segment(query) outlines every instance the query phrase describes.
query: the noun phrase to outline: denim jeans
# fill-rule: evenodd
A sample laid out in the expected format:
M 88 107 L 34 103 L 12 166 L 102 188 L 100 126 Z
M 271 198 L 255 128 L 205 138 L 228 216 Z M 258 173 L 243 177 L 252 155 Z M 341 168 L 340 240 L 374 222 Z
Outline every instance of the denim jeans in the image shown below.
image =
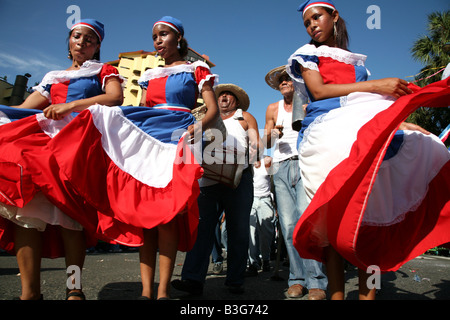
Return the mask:
M 270 196 L 264 197 L 256 197 L 255 195 L 253 202 L 250 218 L 250 232 L 249 255 L 249 264 L 254 264 L 261 268 L 262 264 L 260 256 L 261 255 L 263 261 L 265 260 L 270 261 L 270 248 L 274 235 L 275 228 L 274 227 L 274 210 Z
M 212 251 L 211 253 L 212 259 L 212 263 L 222 263 L 224 259 L 222 254 L 222 245 L 226 251 L 227 247 L 227 239 L 226 224 L 226 220 L 222 223 L 220 222 L 222 218 L 223 214 L 219 217 L 219 221 L 215 229 L 215 238 Z
M 239 185 L 235 190 L 221 184 L 217 184 L 206 187 L 202 187 L 198 201 L 200 217 L 199 222 L 197 239 L 192 250 L 187 253 L 181 275 L 183 280 L 194 280 L 204 283 L 208 269 L 209 263 L 209 258 L 213 246 L 215 235 L 215 230 L 219 218 L 223 211 L 225 211 L 225 215 L 227 234 L 227 273 L 225 283 L 227 285 L 236 286 L 244 284 L 244 278 L 247 262 L 249 235 L 249 219 L 253 198 L 253 175 L 251 169 L 246 169 L 243 173 L 241 181 Z
M 289 159 L 274 164 L 274 180 L 276 200 L 280 224 L 290 262 L 290 273 L 288 282 L 289 286 L 296 284 L 300 284 L 309 289 L 316 288 L 326 290 L 328 282 L 327 278 L 323 271 L 322 263 L 313 260 L 301 258 L 298 253 L 293 244 L 293 232 L 296 225 L 308 204 L 306 193 L 303 187 L 298 160 Z

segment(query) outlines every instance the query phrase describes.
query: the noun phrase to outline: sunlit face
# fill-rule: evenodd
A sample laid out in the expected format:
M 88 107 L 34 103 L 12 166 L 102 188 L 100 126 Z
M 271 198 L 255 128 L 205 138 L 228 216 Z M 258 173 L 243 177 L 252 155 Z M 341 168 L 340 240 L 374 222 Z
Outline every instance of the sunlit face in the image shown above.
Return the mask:
M 218 100 L 218 105 L 220 110 L 223 111 L 231 111 L 236 109 L 239 105 L 239 103 L 236 97 L 232 93 L 228 91 L 224 91 L 219 95 Z
M 178 53 L 178 48 L 177 50 L 178 43 L 181 39 L 181 36 L 171 28 L 169 26 L 161 24 L 157 24 L 153 29 L 153 35 L 152 35 L 154 47 L 155 49 L 162 58 L 166 59 L 166 58 Z
M 339 18 L 338 12 L 335 10 L 331 16 L 323 7 L 313 7 L 308 9 L 304 15 L 304 25 L 308 34 L 314 41 L 318 43 L 323 44 L 330 46 L 335 46 L 334 24 Z
M 283 96 L 291 94 L 294 92 L 294 88 L 292 79 L 289 75 L 285 74 L 279 78 L 279 89 L 281 93 Z
M 100 50 L 100 43 L 98 38 L 94 31 L 87 27 L 83 26 L 78 26 L 72 30 L 69 39 L 69 49 L 72 56 L 73 60 L 83 62 L 88 60 L 93 59 L 94 55 Z

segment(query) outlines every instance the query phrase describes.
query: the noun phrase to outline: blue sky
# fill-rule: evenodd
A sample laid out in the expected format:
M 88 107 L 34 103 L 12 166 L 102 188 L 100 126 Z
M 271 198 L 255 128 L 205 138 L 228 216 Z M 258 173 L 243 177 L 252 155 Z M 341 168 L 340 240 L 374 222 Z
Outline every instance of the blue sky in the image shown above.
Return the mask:
M 0 77 L 7 76 L 9 82 L 14 82 L 16 74 L 32 73 L 29 84 L 34 85 L 50 70 L 65 69 L 71 65 L 67 57 L 67 42 L 68 30 L 66 24 L 73 12 L 67 13 L 68 6 L 73 5 L 80 7 L 81 18 L 95 18 L 105 23 L 106 35 L 101 50 L 102 62 L 116 60 L 120 52 L 143 50 L 152 51 L 151 31 L 153 23 L 163 15 L 172 15 L 183 22 L 189 46 L 201 54 L 206 54 L 216 66 L 211 70 L 218 75 L 220 83 L 235 83 L 247 91 L 251 101 L 249 112 L 257 118 L 259 129 L 264 127 L 267 105 L 280 99 L 281 95 L 266 84 L 264 78 L 267 72 L 275 67 L 286 64 L 288 57 L 298 48 L 309 41 L 300 16 L 296 9 L 304 0 L 229 0 L 225 1 L 207 0 L 167 0 L 163 1 L 143 0 L 125 1 L 105 0 L 44 0 L 40 1 L 22 0 L 0 0 L 0 29 L 2 33 L 0 44 Z M 417 38 L 427 33 L 427 15 L 433 12 L 450 10 L 449 0 L 357 0 L 335 0 L 336 7 L 346 21 L 350 37 L 350 51 L 368 55 L 366 65 L 371 72 L 371 78 L 396 77 L 412 80 L 409 76 L 417 74 L 423 66 L 412 59 L 410 49 Z M 366 22 L 373 14 L 366 11 L 371 4 L 380 7 L 380 29 L 368 29 Z

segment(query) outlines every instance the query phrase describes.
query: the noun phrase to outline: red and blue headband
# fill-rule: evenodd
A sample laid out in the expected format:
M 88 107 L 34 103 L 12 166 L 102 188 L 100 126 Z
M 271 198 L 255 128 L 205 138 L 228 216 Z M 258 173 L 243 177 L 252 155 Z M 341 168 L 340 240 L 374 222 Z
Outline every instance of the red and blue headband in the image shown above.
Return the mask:
M 183 36 L 184 36 L 184 28 L 181 21 L 177 19 L 170 16 L 164 16 L 156 22 L 153 26 L 153 29 L 156 25 L 161 24 L 166 25 L 168 26 Z
M 72 26 L 71 31 L 75 28 L 81 26 L 87 27 L 92 30 L 94 31 L 94 32 L 98 37 L 101 43 L 103 40 L 105 35 L 104 30 L 104 25 L 100 22 L 96 20 L 92 19 L 82 19 L 77 23 L 76 23 Z
M 313 7 L 317 7 L 317 6 L 329 8 L 333 10 L 333 11 L 337 9 L 336 8 L 334 4 L 331 0 L 323 0 L 319 1 L 309 0 L 299 6 L 297 10 L 300 12 L 304 13 L 302 14 L 304 15 L 307 10 Z

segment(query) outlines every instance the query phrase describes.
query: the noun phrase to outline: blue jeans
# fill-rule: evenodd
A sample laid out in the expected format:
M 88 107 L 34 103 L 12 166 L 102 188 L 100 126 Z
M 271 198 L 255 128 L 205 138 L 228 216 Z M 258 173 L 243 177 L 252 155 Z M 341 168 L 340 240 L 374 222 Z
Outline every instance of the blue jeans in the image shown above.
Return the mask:
M 304 259 L 300 257 L 298 252 L 293 245 L 293 232 L 296 225 L 307 206 L 308 202 L 301 178 L 299 164 L 298 160 L 289 159 L 274 164 L 274 180 L 276 200 L 280 224 L 290 262 L 290 273 L 288 282 L 289 286 L 296 284 L 300 284 L 309 289 L 316 288 L 326 290 L 328 282 L 328 280 L 322 269 L 322 264 L 317 261 L 308 259 Z
M 211 253 L 212 259 L 212 263 L 222 263 L 224 259 L 222 255 L 222 246 L 226 249 L 227 247 L 226 220 L 222 223 L 220 222 L 222 218 L 223 215 L 221 215 L 215 229 L 215 238 L 212 251 Z
M 249 264 L 252 265 L 254 264 L 261 268 L 262 262 L 260 256 L 261 255 L 263 261 L 270 261 L 270 248 L 274 235 L 275 230 L 274 225 L 274 210 L 270 196 L 264 197 L 256 197 L 255 195 L 253 202 L 250 218 L 250 232 L 249 255 Z
M 237 286 L 243 284 L 247 261 L 249 234 L 249 219 L 253 198 L 253 177 L 251 169 L 246 169 L 243 173 L 241 181 L 237 188 L 233 189 L 221 184 L 206 187 L 202 187 L 198 201 L 200 217 L 199 222 L 197 239 L 192 250 L 187 253 L 181 275 L 183 280 L 192 280 L 204 283 L 208 269 L 209 263 L 209 258 L 213 246 L 215 235 L 215 229 L 219 218 L 224 210 L 225 214 L 227 233 L 227 273 L 225 283 L 226 285 Z

